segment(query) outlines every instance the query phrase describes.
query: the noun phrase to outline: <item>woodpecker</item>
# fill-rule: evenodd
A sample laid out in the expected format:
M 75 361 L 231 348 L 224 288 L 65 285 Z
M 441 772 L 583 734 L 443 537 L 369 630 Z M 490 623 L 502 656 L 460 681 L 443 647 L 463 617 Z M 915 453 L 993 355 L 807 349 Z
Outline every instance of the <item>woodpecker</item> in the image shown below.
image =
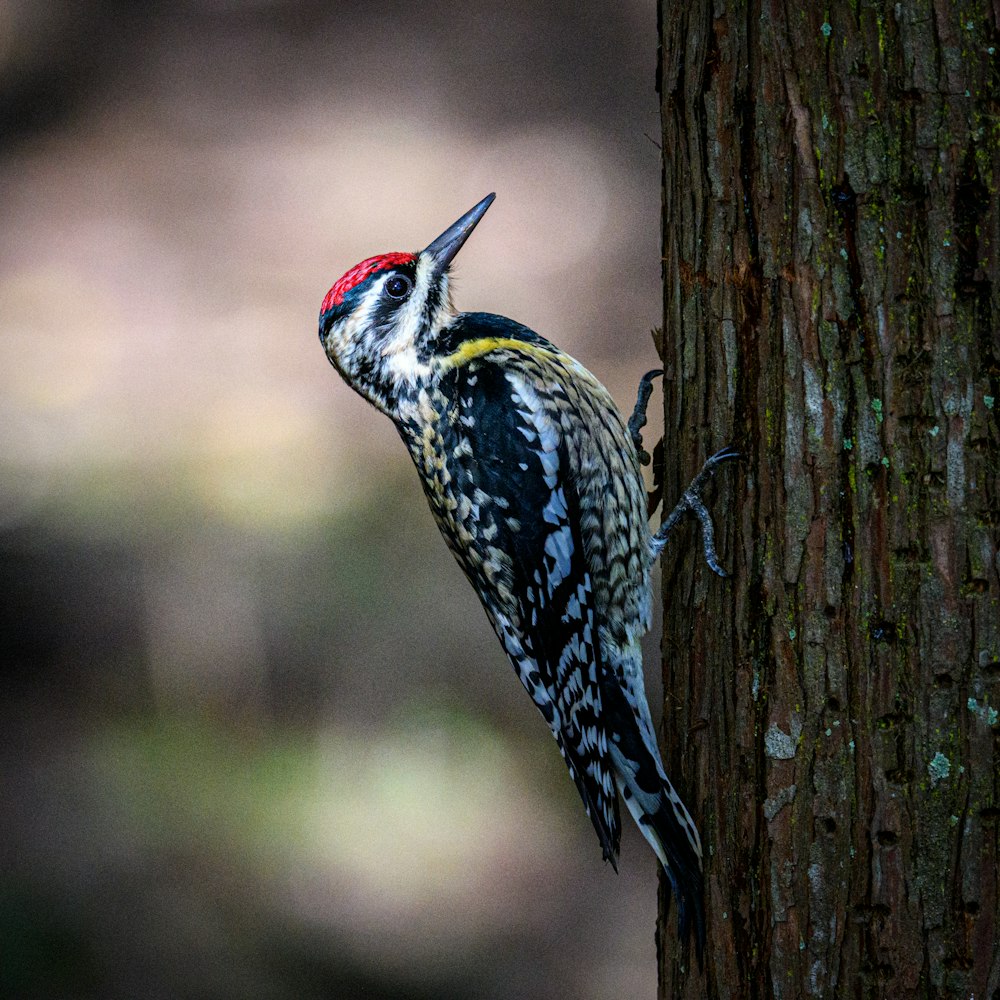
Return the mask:
M 653 372 L 644 377 L 638 402 L 628 428 L 604 386 L 579 362 L 525 326 L 495 314 L 456 312 L 449 291 L 450 264 L 496 197 L 491 193 L 419 253 L 388 253 L 366 259 L 347 271 L 331 288 L 320 306 L 319 336 L 328 358 L 347 383 L 394 422 L 412 458 L 434 517 L 448 545 L 481 600 L 489 620 L 519 678 L 553 734 L 608 859 L 617 870 L 620 836 L 618 792 L 663 866 L 678 904 L 679 938 L 686 940 L 692 927 L 700 964 L 705 938 L 701 841 L 694 821 L 664 771 L 645 694 L 640 641 L 651 624 L 650 569 L 671 528 L 686 510 L 699 517 L 709 565 L 724 576 L 715 556 L 711 520 L 699 494 L 718 463 L 736 454 L 724 448 L 709 460 L 658 533 L 649 530 L 646 493 L 640 470 L 641 430 Z

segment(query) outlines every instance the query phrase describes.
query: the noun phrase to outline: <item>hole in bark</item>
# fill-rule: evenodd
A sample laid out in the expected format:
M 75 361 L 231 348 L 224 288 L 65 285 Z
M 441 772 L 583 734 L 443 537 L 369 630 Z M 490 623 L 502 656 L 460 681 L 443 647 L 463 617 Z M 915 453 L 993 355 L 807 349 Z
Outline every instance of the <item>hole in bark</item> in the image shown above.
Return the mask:
M 892 846 L 898 843 L 898 836 L 894 831 L 884 830 L 877 831 L 876 837 L 878 844 L 882 846 Z
M 946 671 L 939 673 L 935 673 L 934 678 L 934 682 L 938 687 L 947 688 L 952 686 L 954 682 L 952 675 Z
M 920 563 L 928 561 L 930 557 L 927 547 L 919 547 L 915 544 L 894 549 L 894 555 L 898 561 L 920 562 Z
M 958 970 L 969 971 L 973 966 L 973 962 L 969 956 L 960 955 L 956 953 L 952 953 L 944 958 L 943 963 L 944 967 L 949 970 Z
M 964 910 L 966 913 L 974 916 L 978 914 L 980 909 L 980 904 L 976 901 L 969 901 L 964 904 Z
M 885 773 L 886 780 L 891 783 L 905 785 L 913 780 L 913 772 L 904 767 L 888 769 Z
M 882 981 L 890 979 L 894 976 L 895 971 L 893 965 L 889 963 L 867 963 L 862 966 L 862 971 L 868 973 L 869 975 Z
M 990 806 L 992 807 L 986 807 L 979 811 L 979 817 L 985 821 L 996 821 L 1000 816 L 1000 808 Z
M 980 255 L 977 228 L 989 208 L 990 195 L 988 189 L 981 179 L 975 157 L 974 147 L 969 145 L 955 191 L 955 208 L 957 255 L 957 265 L 955 277 L 955 290 L 958 295 L 964 297 L 977 297 L 983 294 L 989 295 L 989 286 L 979 262 Z
M 849 181 L 849 176 L 845 173 L 843 184 L 832 186 L 831 193 L 834 206 L 846 224 L 853 227 L 856 217 L 856 195 Z
M 827 699 L 827 709 L 833 712 L 838 712 L 840 709 L 840 703 L 838 698 L 832 696 Z
M 900 184 L 899 193 L 902 200 L 912 204 L 926 201 L 928 197 L 928 187 L 918 175 L 912 174 L 909 181 Z
M 837 822 L 831 817 L 823 817 L 820 822 L 823 829 L 827 834 L 832 834 L 836 832 L 837 826 Z
M 908 723 L 912 718 L 910 714 L 898 708 L 896 710 L 887 713 L 878 718 L 876 724 L 879 729 L 891 729 Z
M 896 630 L 895 623 L 882 619 L 873 623 L 871 627 L 871 635 L 874 640 L 889 643 L 895 642 L 896 637 Z
M 863 903 L 855 905 L 854 910 L 861 922 L 877 928 L 881 928 L 891 913 L 890 907 L 882 903 L 868 904 Z M 867 970 L 872 971 L 875 967 L 871 965 L 867 965 Z
M 857 196 L 851 184 L 849 176 L 845 170 L 841 183 L 830 188 L 830 200 L 842 223 L 850 294 L 852 305 L 852 312 L 848 319 L 848 337 L 856 344 L 864 348 L 867 356 L 866 333 L 868 326 L 865 319 L 865 304 L 862 296 L 863 286 L 863 273 L 859 261 L 857 235 Z

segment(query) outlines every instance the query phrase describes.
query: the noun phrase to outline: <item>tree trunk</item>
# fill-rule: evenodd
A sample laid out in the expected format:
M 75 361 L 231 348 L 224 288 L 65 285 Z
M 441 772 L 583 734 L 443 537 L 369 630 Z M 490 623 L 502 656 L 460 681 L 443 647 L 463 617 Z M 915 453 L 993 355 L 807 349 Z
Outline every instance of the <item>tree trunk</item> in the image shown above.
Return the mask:
M 721 560 L 734 577 L 720 581 L 704 565 L 693 528 L 677 534 L 663 561 L 666 760 L 703 832 L 708 940 L 704 974 L 678 949 L 673 918 L 660 913 L 660 997 L 1000 997 L 1000 777 L 1000 582 L 998 578 L 1000 325 L 1000 3 L 996 0 L 821 4 L 723 0 L 660 0 L 662 118 L 666 497 L 670 505 L 710 451 L 732 442 L 746 458 L 718 473 L 712 491 Z

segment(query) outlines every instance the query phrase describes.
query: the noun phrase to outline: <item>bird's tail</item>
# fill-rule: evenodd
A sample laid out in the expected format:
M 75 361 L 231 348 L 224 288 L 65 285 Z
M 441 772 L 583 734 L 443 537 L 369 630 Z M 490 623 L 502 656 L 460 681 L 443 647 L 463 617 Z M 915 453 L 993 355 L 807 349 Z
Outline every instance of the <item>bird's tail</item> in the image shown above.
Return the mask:
M 628 808 L 662 865 L 677 901 L 679 939 L 685 942 L 693 929 L 699 967 L 703 966 L 705 931 L 701 842 L 697 829 L 687 809 L 656 760 L 649 754 L 625 754 L 615 745 L 611 749 L 619 789 Z

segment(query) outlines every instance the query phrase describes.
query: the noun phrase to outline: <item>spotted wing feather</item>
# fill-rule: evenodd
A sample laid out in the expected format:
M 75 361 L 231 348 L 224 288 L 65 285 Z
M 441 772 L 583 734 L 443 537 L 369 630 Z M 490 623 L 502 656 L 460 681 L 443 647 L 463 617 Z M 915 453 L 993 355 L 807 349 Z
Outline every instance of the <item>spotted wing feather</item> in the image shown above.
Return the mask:
M 483 596 L 487 612 L 523 684 L 551 728 L 601 842 L 605 859 L 617 860 L 621 825 L 601 701 L 606 668 L 602 661 L 592 582 L 580 529 L 579 498 L 569 472 L 567 448 L 557 424 L 543 406 L 530 373 L 505 370 L 486 359 L 463 370 L 457 395 L 463 430 L 469 442 L 466 466 L 480 496 L 506 498 L 506 509 L 491 511 L 501 548 L 509 558 L 508 574 Z

